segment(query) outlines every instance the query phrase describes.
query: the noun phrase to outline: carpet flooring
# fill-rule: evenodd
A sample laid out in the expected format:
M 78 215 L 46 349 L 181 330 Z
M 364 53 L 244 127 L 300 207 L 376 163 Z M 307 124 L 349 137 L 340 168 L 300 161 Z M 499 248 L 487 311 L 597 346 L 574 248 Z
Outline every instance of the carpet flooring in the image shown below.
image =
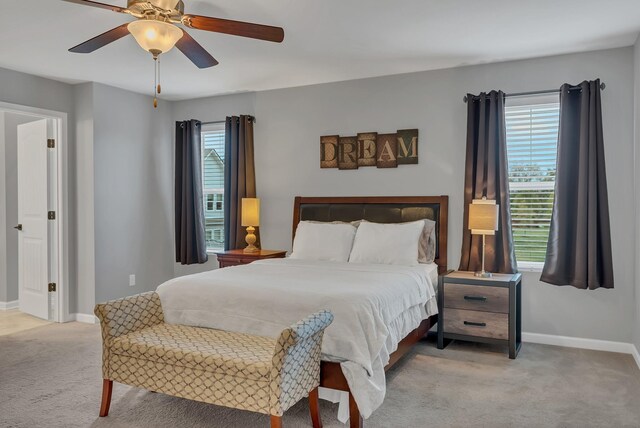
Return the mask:
M 455 341 L 443 351 L 437 350 L 433 342 L 428 340 L 419 344 L 414 351 L 388 373 L 388 387 L 385 402 L 365 423 L 365 427 L 640 427 L 640 371 L 629 355 L 530 344 L 525 344 L 517 360 L 509 360 L 501 348 Z M 73 323 L 43 326 L 0 338 L 0 426 L 16 428 L 63 427 L 123 428 L 128 427 L 186 427 L 269 427 L 269 417 L 151 393 L 116 383 L 109 418 L 97 418 L 101 389 L 100 358 L 101 358 L 99 326 Z M 310 427 L 306 399 L 287 411 L 284 417 L 285 427 Z M 328 428 L 345 427 L 336 420 L 337 405 L 320 401 L 324 426 Z

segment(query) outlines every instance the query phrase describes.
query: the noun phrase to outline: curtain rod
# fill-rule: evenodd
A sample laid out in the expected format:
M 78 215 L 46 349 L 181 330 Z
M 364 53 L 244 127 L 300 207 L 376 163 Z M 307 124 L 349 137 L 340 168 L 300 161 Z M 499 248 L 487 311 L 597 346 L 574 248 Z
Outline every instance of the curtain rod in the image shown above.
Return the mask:
M 513 97 L 526 96 L 542 94 L 559 93 L 561 89 L 550 89 L 548 90 L 534 91 L 515 93 L 505 94 L 505 98 L 509 97 Z M 603 90 L 607 87 L 603 81 L 600 85 L 601 90 Z M 465 103 L 468 101 L 468 97 L 466 95 L 462 98 Z M 580 86 L 573 86 L 569 89 L 576 89 L 580 88 Z M 473 99 L 477 99 L 478 97 L 474 95 Z
M 226 123 L 226 120 L 217 120 L 219 121 L 215 121 L 201 122 L 202 125 L 221 124 Z M 250 120 L 251 121 L 255 122 L 256 121 L 254 116 L 248 116 Z

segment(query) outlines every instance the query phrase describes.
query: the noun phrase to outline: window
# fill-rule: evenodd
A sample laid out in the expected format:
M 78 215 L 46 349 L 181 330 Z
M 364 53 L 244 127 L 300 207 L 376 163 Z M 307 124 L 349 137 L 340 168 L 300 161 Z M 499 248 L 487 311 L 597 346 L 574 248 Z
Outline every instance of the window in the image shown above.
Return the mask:
M 224 124 L 217 124 L 213 125 L 203 125 L 201 136 L 202 152 L 202 177 L 205 214 L 205 232 L 207 250 L 212 251 L 219 250 L 224 247 L 224 173 L 225 137 Z
M 223 211 L 223 194 L 206 194 L 205 199 L 206 197 L 206 211 Z
M 554 199 L 559 119 L 559 102 L 558 95 L 507 99 L 505 111 L 509 185 L 513 235 L 516 257 L 519 267 L 530 268 L 541 268 L 545 259 Z

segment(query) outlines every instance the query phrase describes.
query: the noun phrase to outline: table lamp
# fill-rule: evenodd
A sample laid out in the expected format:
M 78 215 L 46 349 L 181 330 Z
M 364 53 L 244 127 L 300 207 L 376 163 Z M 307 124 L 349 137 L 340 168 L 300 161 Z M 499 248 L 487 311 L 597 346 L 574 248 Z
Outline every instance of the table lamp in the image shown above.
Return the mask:
M 250 253 L 257 252 L 260 250 L 254 245 L 256 241 L 255 230 L 255 226 L 259 226 L 260 210 L 260 199 L 256 198 L 242 198 L 241 223 L 242 226 L 247 228 L 246 239 L 247 246 L 244 250 L 245 253 Z
M 494 235 L 498 229 L 499 205 L 497 205 L 495 200 L 487 200 L 485 196 L 481 199 L 475 199 L 469 206 L 469 212 L 468 227 L 473 235 L 482 235 L 482 271 L 473 273 L 477 277 L 489 278 L 493 275 L 485 270 L 485 265 L 484 261 L 485 255 L 485 239 L 486 235 Z

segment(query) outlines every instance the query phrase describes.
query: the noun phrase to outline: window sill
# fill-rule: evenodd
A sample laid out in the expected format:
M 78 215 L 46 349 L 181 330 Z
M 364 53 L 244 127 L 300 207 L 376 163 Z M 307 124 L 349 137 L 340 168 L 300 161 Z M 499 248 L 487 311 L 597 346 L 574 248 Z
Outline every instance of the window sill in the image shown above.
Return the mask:
M 207 249 L 206 251 L 208 255 L 215 256 L 216 254 L 217 253 L 222 252 L 225 250 L 221 248 L 219 249 Z
M 518 265 L 518 271 L 521 272 L 542 272 L 544 264 L 545 263 L 539 262 L 519 262 Z

